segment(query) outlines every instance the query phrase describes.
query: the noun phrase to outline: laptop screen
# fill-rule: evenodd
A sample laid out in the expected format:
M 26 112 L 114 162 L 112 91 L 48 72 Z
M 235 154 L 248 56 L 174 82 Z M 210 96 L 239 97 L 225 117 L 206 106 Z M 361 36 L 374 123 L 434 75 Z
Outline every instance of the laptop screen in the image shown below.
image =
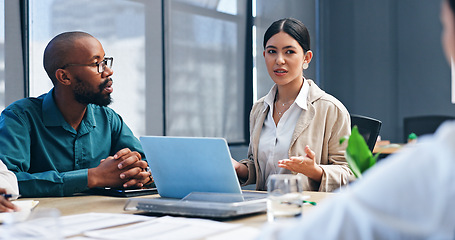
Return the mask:
M 161 197 L 177 198 L 183 198 L 193 192 L 241 193 L 241 189 L 237 177 L 236 173 L 232 164 L 229 149 L 225 139 L 219 138 L 176 137 L 162 136 L 145 136 L 140 138 L 141 143 L 154 179 L 158 192 Z

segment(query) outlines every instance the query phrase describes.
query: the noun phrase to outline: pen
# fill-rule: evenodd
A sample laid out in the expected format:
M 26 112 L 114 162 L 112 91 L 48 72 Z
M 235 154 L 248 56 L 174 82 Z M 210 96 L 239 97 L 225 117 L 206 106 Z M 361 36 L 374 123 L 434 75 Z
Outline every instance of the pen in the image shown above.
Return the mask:
M 12 198 L 15 199 L 19 198 L 21 196 L 18 194 L 7 194 L 1 193 L 3 194 L 0 194 L 2 196 L 6 199 Z
M 314 206 L 315 206 L 318 204 L 315 202 L 303 200 L 303 203 L 308 203 Z

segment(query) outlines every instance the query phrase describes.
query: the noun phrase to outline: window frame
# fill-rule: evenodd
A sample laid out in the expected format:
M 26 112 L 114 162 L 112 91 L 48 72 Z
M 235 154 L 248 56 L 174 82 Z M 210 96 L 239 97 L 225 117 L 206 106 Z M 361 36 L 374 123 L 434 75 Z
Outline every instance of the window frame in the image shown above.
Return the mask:
M 253 42 L 252 44 L 253 34 L 252 30 L 254 19 L 252 13 L 252 0 L 236 0 L 239 4 L 243 3 L 246 4 L 245 9 L 245 17 L 246 17 L 244 29 L 245 33 L 245 49 L 244 62 L 245 60 L 244 69 L 244 93 L 243 127 L 242 132 L 244 137 L 243 141 L 237 142 L 228 141 L 229 146 L 243 146 L 248 145 L 250 140 L 249 123 L 249 117 L 251 108 L 253 105 L 253 58 Z M 188 12 L 195 15 L 198 15 L 225 20 L 233 22 L 240 22 L 236 17 L 226 13 L 219 12 L 215 9 L 209 9 L 182 2 L 174 2 L 172 5 L 174 10 Z M 163 50 L 162 67 L 163 74 L 162 89 L 162 99 L 163 105 L 162 117 L 163 135 L 166 135 L 166 116 L 165 112 L 166 106 L 165 92 L 166 84 L 166 61 L 164 51 L 165 53 L 165 35 L 164 31 L 165 17 L 165 5 L 164 0 L 162 2 L 162 23 L 161 28 L 163 41 L 161 46 Z
M 9 1 L 5 0 L 4 6 L 5 16 L 5 34 L 5 46 L 5 107 L 17 100 L 28 96 L 28 52 L 26 51 L 28 48 L 28 42 L 26 37 L 28 25 L 27 23 L 28 9 L 28 5 L 26 0 L 14 1 Z

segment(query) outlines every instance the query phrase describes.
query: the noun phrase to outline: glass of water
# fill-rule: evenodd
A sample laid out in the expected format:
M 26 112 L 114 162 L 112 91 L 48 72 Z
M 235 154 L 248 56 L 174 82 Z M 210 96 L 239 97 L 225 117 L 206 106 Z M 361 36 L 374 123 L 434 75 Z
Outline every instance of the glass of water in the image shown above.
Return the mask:
M 301 216 L 303 208 L 303 189 L 302 180 L 301 176 L 297 175 L 289 174 L 276 174 L 270 176 L 268 182 L 267 217 L 269 222 L 273 222 L 281 220 L 290 219 Z

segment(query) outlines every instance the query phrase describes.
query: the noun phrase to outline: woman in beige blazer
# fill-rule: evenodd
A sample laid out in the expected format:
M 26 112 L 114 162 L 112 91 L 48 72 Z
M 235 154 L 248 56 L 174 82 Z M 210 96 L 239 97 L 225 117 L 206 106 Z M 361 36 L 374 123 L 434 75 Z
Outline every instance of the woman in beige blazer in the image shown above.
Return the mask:
M 232 160 L 238 176 L 243 185 L 256 184 L 256 190 L 267 190 L 267 178 L 272 174 L 283 173 L 290 173 L 302 175 L 304 184 L 304 190 L 319 191 L 332 191 L 338 188 L 348 180 L 353 175 L 348 166 L 344 156 L 346 146 L 339 143 L 340 138 L 350 134 L 350 117 L 347 110 L 340 101 L 323 91 L 311 80 L 304 78 L 303 72 L 311 61 L 313 54 L 310 48 L 310 39 L 308 31 L 304 24 L 295 19 L 288 18 L 276 21 L 265 32 L 263 45 L 265 49 L 263 53 L 268 72 L 275 84 L 267 95 L 256 102 L 253 107 L 250 114 L 250 142 L 248 154 L 248 158 L 239 162 Z

